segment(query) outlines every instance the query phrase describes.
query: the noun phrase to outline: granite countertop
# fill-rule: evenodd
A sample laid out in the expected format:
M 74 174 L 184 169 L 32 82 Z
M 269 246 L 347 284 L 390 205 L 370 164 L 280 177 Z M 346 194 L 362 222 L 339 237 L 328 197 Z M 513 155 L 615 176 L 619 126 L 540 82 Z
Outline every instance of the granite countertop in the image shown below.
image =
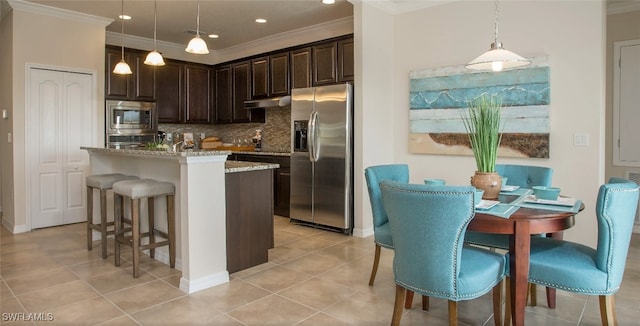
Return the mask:
M 176 151 L 176 152 L 164 150 L 140 149 L 120 149 L 108 148 L 86 147 L 81 147 L 81 149 L 95 152 L 110 153 L 128 155 L 158 156 L 161 157 L 184 157 L 203 156 L 207 156 L 230 155 L 232 151 L 216 150 L 194 150 Z
M 272 169 L 276 169 L 280 167 L 279 164 L 269 163 L 248 162 L 244 161 L 225 161 L 225 173 L 245 172 L 250 171 Z
M 258 151 L 260 152 L 252 151 L 230 151 L 234 154 L 239 154 L 256 155 L 275 156 L 284 156 L 288 157 L 291 156 L 291 152 L 278 152 Z

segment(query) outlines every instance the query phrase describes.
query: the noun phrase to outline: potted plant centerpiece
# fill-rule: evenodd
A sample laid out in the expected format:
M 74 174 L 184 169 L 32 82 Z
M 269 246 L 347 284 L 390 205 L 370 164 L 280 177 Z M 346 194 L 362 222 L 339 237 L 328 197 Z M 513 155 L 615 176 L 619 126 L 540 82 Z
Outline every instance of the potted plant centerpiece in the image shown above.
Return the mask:
M 469 103 L 469 108 L 461 111 L 462 120 L 465 127 L 476 162 L 477 170 L 471 178 L 471 185 L 484 191 L 483 199 L 497 199 L 501 188 L 501 178 L 495 170 L 496 161 L 498 150 L 502 136 L 500 132 L 502 126 L 501 111 L 502 101 L 500 97 L 484 94 Z

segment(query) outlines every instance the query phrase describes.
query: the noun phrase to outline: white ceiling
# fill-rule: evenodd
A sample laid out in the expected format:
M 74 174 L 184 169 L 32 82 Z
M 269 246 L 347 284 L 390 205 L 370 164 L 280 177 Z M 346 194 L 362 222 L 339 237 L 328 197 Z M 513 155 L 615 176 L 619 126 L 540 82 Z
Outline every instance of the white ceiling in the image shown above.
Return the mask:
M 200 29 L 202 37 L 205 38 L 210 48 L 219 50 L 250 42 L 278 34 L 306 27 L 353 16 L 353 5 L 346 0 L 338 0 L 332 5 L 321 4 L 321 0 L 200 0 Z M 184 33 L 189 29 L 196 30 L 197 0 L 157 0 L 157 40 L 179 44 L 186 44 L 195 35 Z M 27 0 L 34 3 L 112 19 L 115 20 L 105 29 L 110 32 L 121 33 L 121 20 L 117 18 L 121 11 L 121 0 Z M 154 0 L 124 0 L 124 13 L 133 18 L 124 22 L 124 34 L 153 39 L 154 7 Z M 202 32 L 219 34 L 219 39 L 206 38 Z M 269 21 L 265 24 L 255 23 L 255 18 L 264 18 Z

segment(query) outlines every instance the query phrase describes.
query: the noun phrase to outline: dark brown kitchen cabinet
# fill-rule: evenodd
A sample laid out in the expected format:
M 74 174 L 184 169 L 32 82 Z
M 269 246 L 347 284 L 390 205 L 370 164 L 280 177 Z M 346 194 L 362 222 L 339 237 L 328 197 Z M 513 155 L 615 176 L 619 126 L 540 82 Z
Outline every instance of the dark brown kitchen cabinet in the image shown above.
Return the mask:
M 352 37 L 347 39 L 339 40 L 337 44 L 338 49 L 338 82 L 341 83 L 352 81 L 354 80 L 354 40 Z
M 290 61 L 291 59 L 290 68 L 290 79 L 292 89 L 297 88 L 304 88 L 311 87 L 312 77 L 311 70 L 312 72 L 311 48 L 309 47 L 299 49 L 290 51 Z
M 326 85 L 337 83 L 337 42 L 330 42 L 316 45 L 312 47 L 313 73 L 313 86 Z
M 154 85 L 155 73 L 155 67 L 143 64 L 147 53 L 128 49 L 125 49 L 124 56 L 125 61 L 131 68 L 133 74 L 127 75 L 121 75 L 113 73 L 114 66 L 122 60 L 122 53 L 120 47 L 106 47 L 105 60 L 106 65 L 105 77 L 106 75 L 105 88 L 105 99 L 124 100 L 149 101 L 155 101 L 155 89 Z
M 216 68 L 213 75 L 213 84 L 214 90 L 213 94 L 214 102 L 214 107 L 213 109 L 215 113 L 214 119 L 214 123 L 218 124 L 229 123 L 233 123 L 232 106 L 233 97 L 232 92 L 232 80 L 231 65 L 224 65 Z
M 158 115 L 158 121 L 161 123 L 180 123 L 184 122 L 184 104 L 185 98 L 184 93 L 185 85 L 184 81 L 185 67 L 184 63 L 165 59 L 165 66 L 156 67 L 156 104 Z
M 269 97 L 270 94 L 269 89 L 269 57 L 267 56 L 257 58 L 251 60 L 251 99 L 257 99 Z
M 247 61 L 232 64 L 233 82 L 232 80 L 233 86 L 232 88 L 233 92 L 233 102 L 232 104 L 233 122 L 249 122 L 249 117 L 250 111 L 245 108 L 244 102 L 251 99 L 251 85 L 250 70 L 251 62 Z
M 216 67 L 214 71 L 213 94 L 215 106 L 213 109 L 215 113 L 214 123 L 218 124 L 248 122 L 265 122 L 265 114 L 264 109 L 259 109 L 247 110 L 244 105 L 245 101 L 250 99 L 251 91 L 251 70 L 251 61 L 244 61 L 235 63 Z
M 290 93 L 289 80 L 289 51 L 281 53 L 270 55 L 269 60 L 269 90 L 270 96 L 282 96 L 286 95 Z
M 211 122 L 210 101 L 211 93 L 209 67 L 204 65 L 186 64 L 185 67 L 185 79 L 186 83 L 185 92 L 186 97 L 185 108 L 185 123 L 207 123 Z

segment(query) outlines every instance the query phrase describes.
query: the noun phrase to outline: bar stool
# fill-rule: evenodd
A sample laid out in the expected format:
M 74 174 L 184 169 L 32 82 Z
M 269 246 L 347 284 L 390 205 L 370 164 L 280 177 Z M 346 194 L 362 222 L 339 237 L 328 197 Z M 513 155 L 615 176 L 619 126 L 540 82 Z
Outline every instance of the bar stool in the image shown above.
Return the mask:
M 107 222 L 107 205 L 106 201 L 107 190 L 112 189 L 113 183 L 124 180 L 139 179 L 135 176 L 130 176 L 117 173 L 111 174 L 99 174 L 87 176 L 85 181 L 87 189 L 87 246 L 88 250 L 92 250 L 93 235 L 91 230 L 95 230 L 101 233 L 102 253 L 102 257 L 104 260 L 107 256 L 107 236 L 115 233 L 114 230 L 109 230 L 107 227 L 114 226 L 114 222 Z M 100 190 L 100 223 L 94 223 L 93 208 L 93 195 L 94 189 Z
M 136 279 L 139 274 L 140 253 L 144 250 L 149 249 L 150 257 L 154 258 L 156 247 L 169 245 L 169 260 L 171 269 L 175 267 L 175 226 L 174 203 L 174 185 L 168 182 L 164 182 L 148 179 L 139 179 L 137 180 L 128 180 L 117 182 L 113 185 L 115 220 L 115 265 L 120 267 L 120 244 L 132 246 L 133 260 L 133 275 Z M 156 196 L 166 196 L 167 220 L 167 233 L 155 229 L 154 212 L 154 201 Z M 140 232 L 140 199 L 147 198 L 149 232 Z M 124 197 L 130 198 L 131 206 L 131 220 L 125 219 L 123 209 Z M 126 235 L 127 230 L 123 229 L 123 222 L 131 225 L 131 235 Z M 141 245 L 141 238 L 149 237 L 149 244 Z M 155 234 L 162 236 L 166 240 L 158 242 L 155 241 Z

